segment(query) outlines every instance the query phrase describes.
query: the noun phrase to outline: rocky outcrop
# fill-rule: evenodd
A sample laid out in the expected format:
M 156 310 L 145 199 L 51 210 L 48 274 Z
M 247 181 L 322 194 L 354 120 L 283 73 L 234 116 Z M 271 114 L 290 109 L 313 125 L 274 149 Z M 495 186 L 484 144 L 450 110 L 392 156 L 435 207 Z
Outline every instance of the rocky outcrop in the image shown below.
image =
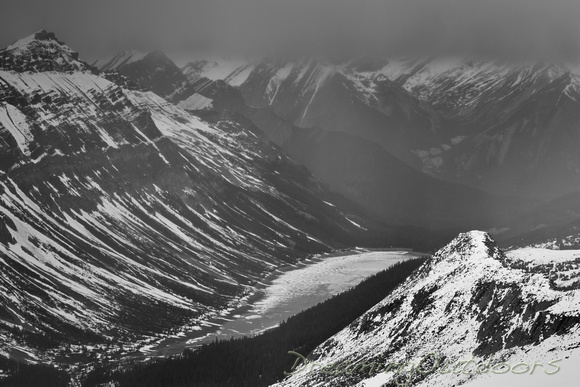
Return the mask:
M 546 363 L 550 360 L 568 356 L 580 346 L 580 295 L 577 290 L 555 290 L 547 273 L 535 270 L 534 263 L 524 267 L 510 255 L 502 252 L 486 232 L 474 231 L 460 235 L 439 251 L 410 278 L 387 298 L 308 355 L 308 365 L 297 367 L 294 374 L 279 386 L 352 385 L 392 386 L 396 385 L 431 386 L 450 386 L 460 384 L 478 376 L 474 366 L 494 359 L 490 366 L 503 361 L 514 364 L 523 361 Z M 469 369 L 464 372 L 463 364 L 459 364 L 460 372 L 441 372 L 444 368 L 451 369 L 460 361 L 470 361 Z M 411 369 L 414 363 L 430 371 L 416 372 Z M 345 364 L 351 364 L 350 373 L 345 370 Z M 406 365 L 399 369 L 397 364 Z

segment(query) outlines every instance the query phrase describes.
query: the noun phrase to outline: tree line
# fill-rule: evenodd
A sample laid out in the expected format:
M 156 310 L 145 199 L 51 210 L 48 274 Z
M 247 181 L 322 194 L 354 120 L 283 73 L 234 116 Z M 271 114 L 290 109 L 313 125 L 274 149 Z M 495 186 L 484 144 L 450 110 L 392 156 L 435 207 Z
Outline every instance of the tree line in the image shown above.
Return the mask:
M 180 355 L 144 363 L 112 368 L 108 367 L 96 369 L 89 374 L 83 383 L 83 387 L 93 387 L 113 381 L 120 387 L 179 387 L 248 386 L 252 387 L 267 386 L 283 379 L 285 371 L 290 371 L 296 358 L 287 353 L 291 351 L 306 355 L 317 346 L 347 326 L 354 320 L 383 299 L 415 270 L 426 261 L 426 257 L 400 262 L 364 280 L 357 286 L 337 295 L 286 320 L 277 327 L 256 336 L 217 341 L 207 344 L 195 350 L 187 350 Z

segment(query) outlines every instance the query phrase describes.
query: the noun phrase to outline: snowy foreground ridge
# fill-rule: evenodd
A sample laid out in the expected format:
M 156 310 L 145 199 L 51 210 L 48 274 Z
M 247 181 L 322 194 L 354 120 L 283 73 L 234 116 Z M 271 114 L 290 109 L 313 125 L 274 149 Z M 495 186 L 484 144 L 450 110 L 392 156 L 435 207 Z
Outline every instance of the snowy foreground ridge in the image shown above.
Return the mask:
M 551 277 L 552 260 L 529 259 L 531 248 L 521 255 L 518 251 L 503 253 L 487 233 L 478 230 L 461 234 L 439 251 L 410 278 L 390 295 L 343 330 L 316 348 L 304 363 L 298 354 L 288 354 L 296 358 L 294 374 L 278 386 L 327 386 L 331 385 L 384 386 L 408 385 L 419 386 L 452 386 L 464 383 L 478 385 L 530 385 L 541 380 L 544 385 L 569 385 L 563 379 L 576 372 L 570 358 L 578 358 L 580 310 L 580 295 L 578 289 L 560 287 Z M 569 266 L 578 265 L 578 254 L 565 254 L 562 259 Z

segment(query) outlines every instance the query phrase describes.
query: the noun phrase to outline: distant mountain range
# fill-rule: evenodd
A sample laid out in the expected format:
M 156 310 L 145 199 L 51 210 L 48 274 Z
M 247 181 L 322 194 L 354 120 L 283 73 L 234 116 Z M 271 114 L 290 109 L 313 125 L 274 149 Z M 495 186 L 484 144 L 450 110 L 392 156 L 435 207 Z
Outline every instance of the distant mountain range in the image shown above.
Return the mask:
M 143 59 L 128 65 L 118 64 L 114 69 L 147 90 L 155 90 L 166 99 L 188 110 L 235 111 L 247 117 L 274 142 L 336 190 L 386 221 L 449 231 L 446 237 L 467 228 L 486 228 L 501 240 L 552 224 L 526 215 L 545 203 L 578 191 L 580 182 L 578 152 L 580 127 L 578 98 L 579 72 L 577 66 L 559 63 L 534 64 L 476 60 L 469 58 L 437 58 L 394 60 L 365 58 L 338 64 L 322 59 L 294 61 L 267 58 L 250 62 L 198 60 L 185 66 L 180 75 L 177 66 L 169 66 L 166 56 L 157 63 Z M 157 83 L 166 77 L 173 87 L 160 91 Z M 551 218 L 559 227 L 569 220 Z M 525 224 L 518 220 L 527 217 L 531 221 Z M 150 79 L 147 74 L 155 74 L 156 79 Z M 211 79 L 203 75 L 212 72 Z
M 181 74 L 176 66 L 164 70 L 168 57 L 152 64 L 153 54 L 149 54 L 149 60 L 140 60 L 150 73 L 155 68 L 157 78 L 170 77 L 173 85 L 183 84 L 184 76 L 190 83 L 221 80 L 240 91 L 247 105 L 253 108 L 270 108 L 272 112 L 289 124 L 303 128 L 314 128 L 354 135 L 377 144 L 407 164 L 438 178 L 472 186 L 493 194 L 544 199 L 552 199 L 580 190 L 580 164 L 576 150 L 579 140 L 580 66 L 562 63 L 513 63 L 465 58 L 435 58 L 408 60 L 363 59 L 337 64 L 321 59 L 295 61 L 267 59 L 247 63 L 235 60 L 228 64 L 200 60 L 185 66 Z M 101 65 L 101 69 L 115 69 L 145 87 L 155 90 L 156 85 L 136 69 L 134 63 L 127 64 L 114 59 L 115 67 Z M 194 94 L 181 91 L 177 97 L 183 103 Z M 163 97 L 170 97 L 171 90 L 159 91 Z M 195 90 L 204 97 L 204 91 L 198 86 Z

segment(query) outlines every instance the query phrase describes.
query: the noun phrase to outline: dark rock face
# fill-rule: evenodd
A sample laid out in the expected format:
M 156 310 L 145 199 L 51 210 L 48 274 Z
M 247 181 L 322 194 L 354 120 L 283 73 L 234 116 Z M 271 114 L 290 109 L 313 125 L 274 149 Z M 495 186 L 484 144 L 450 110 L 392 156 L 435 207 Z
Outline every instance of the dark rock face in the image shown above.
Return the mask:
M 571 327 L 576 326 L 580 323 L 580 316 L 560 316 L 550 313 L 547 309 L 556 304 L 556 300 L 542 301 L 529 301 L 524 299 L 516 283 L 508 286 L 491 282 L 479 284 L 474 290 L 473 303 L 477 305 L 480 311 L 478 318 L 481 322 L 477 337 L 480 343 L 473 353 L 479 356 L 492 354 L 500 350 L 540 343 L 544 339 L 556 334 L 561 335 L 567 333 Z M 521 326 L 514 329 L 511 322 L 521 316 Z
M 433 293 L 437 290 L 437 287 L 433 287 L 428 289 L 422 289 L 415 294 L 413 299 L 411 305 L 413 312 L 417 314 L 421 311 L 422 312 L 426 311 L 432 304 L 434 300 L 432 297 Z
M 365 314 L 359 324 L 351 323 L 351 329 L 355 329 L 357 333 L 362 335 L 366 334 L 380 326 L 380 322 L 376 321 L 378 316 L 382 319 L 389 315 L 393 315 L 397 313 L 403 303 L 403 299 L 396 299 L 396 300 L 368 313 Z
M 146 55 L 143 59 L 117 67 L 116 71 L 123 75 L 137 84 L 143 89 L 152 91 L 162 97 L 166 97 L 172 94 L 186 83 L 186 79 L 179 68 L 165 55 L 160 52 L 154 52 Z
M 13 244 L 16 242 L 10 231 L 11 229 L 13 233 L 17 229 L 11 219 L 4 215 L 0 215 L 0 243 L 3 243 L 4 245 Z

